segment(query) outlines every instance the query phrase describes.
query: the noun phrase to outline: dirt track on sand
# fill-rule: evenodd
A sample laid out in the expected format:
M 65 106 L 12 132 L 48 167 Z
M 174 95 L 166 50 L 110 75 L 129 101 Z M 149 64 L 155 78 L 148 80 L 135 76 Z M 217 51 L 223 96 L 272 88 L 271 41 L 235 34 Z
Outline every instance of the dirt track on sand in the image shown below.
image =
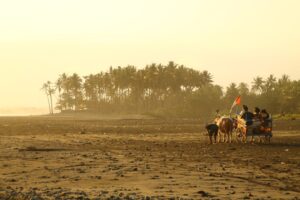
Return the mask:
M 95 121 L 73 121 L 69 119 L 33 118 L 0 118 L 0 199 L 126 199 L 240 199 L 299 199 L 300 193 L 300 130 L 275 131 L 271 144 L 224 144 L 208 145 L 208 138 L 203 133 L 202 124 L 198 125 L 195 121 L 173 122 L 168 123 L 156 121 L 139 120 Z

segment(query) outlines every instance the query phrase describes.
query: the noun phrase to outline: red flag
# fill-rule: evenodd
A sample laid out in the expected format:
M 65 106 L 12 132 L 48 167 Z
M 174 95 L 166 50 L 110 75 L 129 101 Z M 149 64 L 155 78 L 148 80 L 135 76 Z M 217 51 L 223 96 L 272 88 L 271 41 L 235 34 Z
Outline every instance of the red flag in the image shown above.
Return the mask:
M 234 101 L 231 107 L 230 112 L 231 113 L 233 108 L 237 105 L 239 105 L 241 102 L 241 96 L 238 96 Z
M 241 102 L 241 98 L 242 97 L 238 96 L 235 101 L 235 105 L 239 105 Z

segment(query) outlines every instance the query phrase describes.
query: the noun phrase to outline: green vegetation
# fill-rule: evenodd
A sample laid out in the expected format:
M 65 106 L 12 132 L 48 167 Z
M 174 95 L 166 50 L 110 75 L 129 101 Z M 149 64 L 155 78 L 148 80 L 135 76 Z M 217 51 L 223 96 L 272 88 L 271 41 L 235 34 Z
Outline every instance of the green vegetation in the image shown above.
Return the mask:
M 170 62 L 166 65 L 156 64 L 147 65 L 144 69 L 138 69 L 133 66 L 110 68 L 108 72 L 102 72 L 82 77 L 75 73 L 73 75 L 61 74 L 55 84 L 55 88 L 58 95 L 58 99 L 56 108 L 64 112 L 86 110 L 90 112 L 108 113 L 147 114 L 156 116 L 179 117 L 196 117 L 205 118 L 212 115 L 217 108 L 228 113 L 233 100 L 239 95 L 241 95 L 243 104 L 247 104 L 251 108 L 258 106 L 261 108 L 265 108 L 272 113 L 300 113 L 300 80 L 291 80 L 286 74 L 278 79 L 271 75 L 266 79 L 258 76 L 254 78 L 251 87 L 244 82 L 237 84 L 233 83 L 228 87 L 224 89 L 221 86 L 213 84 L 212 75 L 206 71 L 199 71 Z M 47 95 L 51 97 L 53 92 L 49 82 L 43 86 Z M 49 106 L 51 109 L 51 101 L 49 101 Z
M 300 114 L 276 114 L 271 117 L 274 119 L 289 120 L 293 120 L 300 119 Z

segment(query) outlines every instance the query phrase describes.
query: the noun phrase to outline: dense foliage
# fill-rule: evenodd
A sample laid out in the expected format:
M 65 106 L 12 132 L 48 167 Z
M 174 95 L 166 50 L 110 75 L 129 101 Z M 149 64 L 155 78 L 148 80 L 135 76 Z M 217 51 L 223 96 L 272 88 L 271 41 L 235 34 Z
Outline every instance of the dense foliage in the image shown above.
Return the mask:
M 294 81 L 285 75 L 278 79 L 271 75 L 265 79 L 258 77 L 254 78 L 251 87 L 243 82 L 239 84 L 232 83 L 229 87 L 222 89 L 221 86 L 213 84 L 212 75 L 206 71 L 199 71 L 170 62 L 166 65 L 156 64 L 147 65 L 144 69 L 138 69 L 133 66 L 110 68 L 108 72 L 102 72 L 82 77 L 75 73 L 73 75 L 61 74 L 55 84 L 55 88 L 58 94 L 57 107 L 60 111 L 81 110 L 86 110 L 94 112 L 107 113 L 128 113 L 149 114 L 161 116 L 203 117 L 213 114 L 216 109 L 221 109 L 224 113 L 228 112 L 233 101 L 238 95 L 242 95 L 242 103 L 247 104 L 250 108 L 256 106 L 266 109 L 274 113 L 294 113 L 300 111 L 300 80 Z M 43 87 L 48 95 L 54 93 L 49 81 Z M 47 88 L 52 91 L 47 92 Z

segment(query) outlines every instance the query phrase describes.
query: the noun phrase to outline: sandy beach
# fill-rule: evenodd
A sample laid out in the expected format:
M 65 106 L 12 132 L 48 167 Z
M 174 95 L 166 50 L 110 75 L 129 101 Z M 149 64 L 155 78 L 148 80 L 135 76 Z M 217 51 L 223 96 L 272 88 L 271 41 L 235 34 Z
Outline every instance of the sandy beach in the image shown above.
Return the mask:
M 0 121 L 0 199 L 299 199 L 300 193 L 300 130 L 283 130 L 288 128 L 281 125 L 274 133 L 271 144 L 243 144 L 237 143 L 208 145 L 208 139 L 204 132 L 203 125 L 194 120 L 171 121 L 144 119 L 132 120 L 71 120 L 67 118 L 29 117 L 8 118 L 2 117 Z M 299 121 L 292 122 L 296 128 Z

